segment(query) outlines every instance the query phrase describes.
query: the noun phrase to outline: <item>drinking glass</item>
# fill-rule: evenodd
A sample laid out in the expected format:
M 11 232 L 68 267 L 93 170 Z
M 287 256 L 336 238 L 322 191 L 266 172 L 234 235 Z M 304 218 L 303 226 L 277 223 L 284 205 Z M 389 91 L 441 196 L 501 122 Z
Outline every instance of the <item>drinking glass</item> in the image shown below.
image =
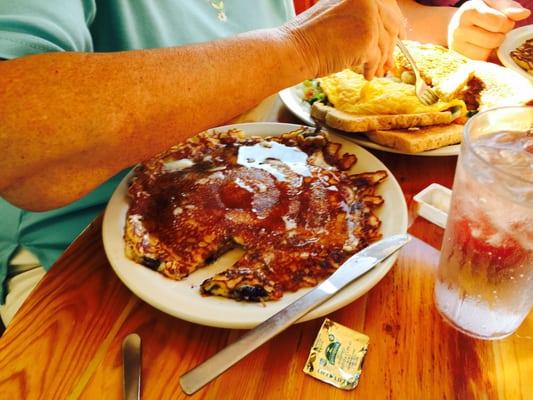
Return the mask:
M 484 339 L 499 339 L 510 335 L 518 328 L 533 306 L 533 106 L 496 108 L 475 115 L 466 123 L 454 181 L 452 199 L 442 247 L 435 289 L 435 299 L 438 310 L 447 321 L 459 330 L 473 337 Z

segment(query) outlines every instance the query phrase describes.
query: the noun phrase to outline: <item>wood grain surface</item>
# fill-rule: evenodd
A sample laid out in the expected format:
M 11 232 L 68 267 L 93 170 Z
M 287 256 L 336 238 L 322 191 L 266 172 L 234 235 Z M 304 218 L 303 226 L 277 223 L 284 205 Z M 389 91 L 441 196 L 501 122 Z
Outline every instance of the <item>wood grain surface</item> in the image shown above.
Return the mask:
M 458 332 L 445 323 L 436 311 L 433 300 L 433 285 L 442 237 L 441 229 L 411 214 L 409 230 L 416 238 L 401 251 L 397 264 L 371 291 L 351 304 L 329 315 L 331 319 L 368 335 L 371 341 L 359 386 L 353 391 L 343 391 L 318 381 L 302 372 L 309 350 L 323 319 L 297 324 L 264 345 L 213 382 L 190 398 L 197 399 L 516 399 L 533 399 L 533 313 L 528 317 L 516 334 L 502 341 L 488 342 L 472 339 Z M 144 399 L 183 399 L 188 397 L 179 388 L 179 376 L 240 336 L 243 331 L 209 328 L 173 318 L 151 307 L 134 296 L 118 279 L 107 262 L 101 241 L 101 219 L 97 219 L 73 244 L 47 275 L 23 306 L 0 340 L 0 399 L 122 399 L 121 342 L 128 333 L 138 332 L 142 339 L 142 395 Z M 451 188 L 456 157 L 425 158 L 374 152 L 392 171 L 400 183 L 409 205 L 414 194 L 434 181 Z M 290 120 L 283 110 L 274 119 Z

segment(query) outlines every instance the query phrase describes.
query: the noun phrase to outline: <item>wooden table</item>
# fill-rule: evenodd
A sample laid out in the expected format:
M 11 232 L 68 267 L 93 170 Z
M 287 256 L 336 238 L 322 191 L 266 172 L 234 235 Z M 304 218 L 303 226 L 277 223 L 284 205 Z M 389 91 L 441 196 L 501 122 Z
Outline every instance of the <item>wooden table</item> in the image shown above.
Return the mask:
M 533 399 L 533 313 L 528 317 L 516 334 L 503 341 L 487 342 L 471 339 L 448 326 L 437 313 L 432 296 L 435 271 L 438 261 L 442 229 L 411 215 L 410 231 L 416 238 L 402 250 L 397 263 L 381 282 L 360 299 L 330 315 L 331 319 L 368 335 L 371 341 L 359 386 L 354 391 L 346 392 L 315 380 L 302 372 L 306 357 L 323 319 L 295 325 L 260 348 L 192 397 L 196 399 L 515 399 Z M 205 327 L 171 317 L 153 308 L 137 298 L 116 277 L 106 259 L 101 240 L 101 220 L 97 219 L 73 244 L 51 270 L 26 302 L 0 340 L 0 399 L 120 399 L 122 394 L 121 342 L 128 333 L 139 332 L 143 341 L 143 399 L 180 399 L 188 397 L 179 389 L 179 376 L 240 336 L 242 331 Z M 373 152 L 390 168 L 400 183 L 409 205 L 414 194 L 434 181 L 451 188 L 456 157 L 427 158 Z M 276 102 L 269 120 L 294 120 Z

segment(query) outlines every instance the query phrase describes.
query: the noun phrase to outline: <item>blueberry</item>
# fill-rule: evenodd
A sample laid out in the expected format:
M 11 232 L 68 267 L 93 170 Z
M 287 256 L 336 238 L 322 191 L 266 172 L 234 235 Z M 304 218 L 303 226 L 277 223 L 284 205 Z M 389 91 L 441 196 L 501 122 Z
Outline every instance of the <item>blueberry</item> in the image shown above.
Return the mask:
M 142 264 L 145 266 L 153 270 L 157 270 L 158 269 L 160 265 L 160 261 L 156 259 L 151 258 L 144 256 L 143 255 Z
M 267 291 L 260 285 L 244 285 L 235 289 L 235 292 L 238 298 L 241 299 L 251 301 L 258 301 L 262 298 L 268 295 Z

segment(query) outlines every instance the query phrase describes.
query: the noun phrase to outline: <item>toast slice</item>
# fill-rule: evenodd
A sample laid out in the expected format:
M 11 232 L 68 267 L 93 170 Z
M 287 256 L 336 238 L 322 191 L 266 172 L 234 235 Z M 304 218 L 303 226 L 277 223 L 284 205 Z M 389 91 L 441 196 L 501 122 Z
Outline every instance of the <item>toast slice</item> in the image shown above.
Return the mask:
M 431 44 L 423 44 L 412 41 L 404 40 L 403 42 L 413 57 L 424 81 L 434 88 L 440 98 L 447 101 L 457 97 L 474 74 L 474 69 L 467 58 L 456 52 L 448 49 L 442 46 Z M 397 48 L 394 53 L 395 69 L 395 74 L 403 81 L 409 83 L 414 83 L 414 75 L 412 75 L 412 67 L 403 54 Z
M 533 99 L 533 84 L 529 80 L 514 72 L 513 70 L 489 63 L 478 61 L 470 61 L 476 70 L 475 75 L 485 84 L 479 93 L 479 111 L 483 111 L 495 107 L 523 105 L 530 104 Z
M 459 124 L 450 124 L 448 125 L 440 125 L 415 129 L 391 130 L 384 131 L 379 130 L 366 133 L 370 140 L 381 145 L 393 148 L 400 151 L 408 153 L 416 153 L 439 148 L 450 145 L 460 143 L 462 138 L 462 134 L 464 126 Z
M 347 113 L 326 105 L 320 102 L 315 102 L 311 108 L 311 115 L 318 120 L 324 122 L 327 126 L 347 132 L 361 132 L 409 128 L 445 124 L 451 124 L 458 116 L 455 112 L 449 111 L 421 113 L 415 114 L 379 115 L 358 115 Z

